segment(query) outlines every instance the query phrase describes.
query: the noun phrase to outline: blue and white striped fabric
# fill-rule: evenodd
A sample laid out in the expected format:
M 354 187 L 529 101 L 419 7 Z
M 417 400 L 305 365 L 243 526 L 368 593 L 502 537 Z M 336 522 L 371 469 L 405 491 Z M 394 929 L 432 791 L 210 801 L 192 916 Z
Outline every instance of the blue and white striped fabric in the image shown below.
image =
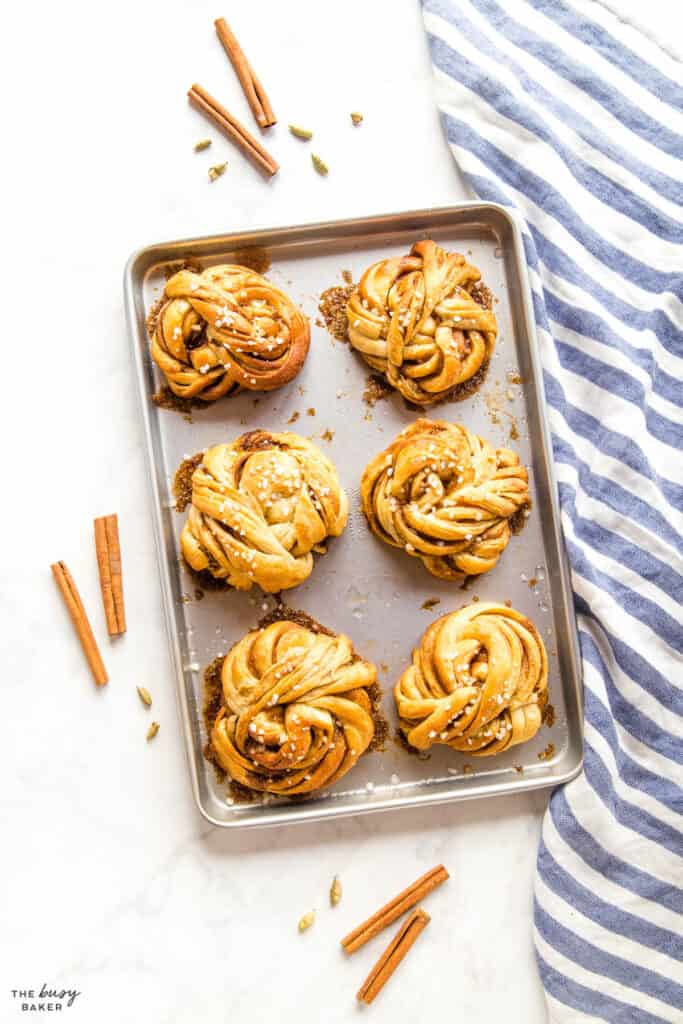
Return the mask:
M 443 124 L 455 158 L 476 196 L 514 207 L 522 216 L 541 347 L 564 530 L 571 564 L 584 670 L 586 732 L 585 771 L 578 779 L 554 792 L 545 819 L 537 866 L 534 917 L 537 958 L 553 1022 L 587 1020 L 640 1024 L 683 1021 L 683 629 L 683 429 L 683 66 L 595 0 L 422 0 Z

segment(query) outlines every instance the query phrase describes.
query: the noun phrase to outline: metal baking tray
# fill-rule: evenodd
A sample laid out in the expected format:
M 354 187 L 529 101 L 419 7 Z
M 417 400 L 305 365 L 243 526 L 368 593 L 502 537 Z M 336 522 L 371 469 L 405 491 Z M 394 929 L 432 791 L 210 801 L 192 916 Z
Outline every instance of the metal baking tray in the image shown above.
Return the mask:
M 579 658 L 569 575 L 563 548 L 532 305 L 520 230 L 512 215 L 499 205 L 474 202 L 457 206 L 164 243 L 141 249 L 130 258 L 125 273 L 125 297 L 152 489 L 152 503 L 162 589 L 181 720 L 186 739 L 193 791 L 200 812 L 213 824 L 226 827 L 277 825 L 523 791 L 563 783 L 577 774 L 582 764 L 582 718 Z M 273 602 L 259 592 L 207 592 L 201 601 L 194 598 L 194 583 L 180 562 L 178 540 L 185 516 L 174 511 L 170 485 L 182 458 L 253 428 L 282 430 L 296 411 L 300 418 L 288 427 L 312 438 L 333 459 L 352 503 L 349 524 L 303 585 L 282 595 L 290 606 L 303 609 L 328 626 L 351 637 L 357 650 L 377 665 L 392 736 L 398 724 L 391 690 L 428 623 L 472 599 L 508 601 L 535 621 L 547 645 L 550 663 L 549 692 L 556 724 L 542 727 L 534 740 L 495 757 L 473 758 L 437 745 L 424 760 L 389 739 L 384 752 L 368 754 L 333 787 L 305 801 L 266 798 L 248 804 L 235 802 L 203 757 L 202 687 L 204 667 L 256 624 Z M 468 253 L 496 298 L 499 337 L 487 378 L 475 397 L 430 408 L 426 415 L 460 421 L 495 444 L 514 447 L 530 470 L 533 510 L 522 533 L 512 539 L 495 570 L 475 580 L 467 591 L 430 576 L 420 562 L 378 541 L 367 528 L 359 504 L 359 479 L 368 460 L 419 414 L 395 394 L 370 407 L 363 398 L 369 368 L 348 345 L 333 340 L 321 324 L 317 306 L 320 294 L 350 271 L 354 280 L 375 259 L 406 252 L 417 239 L 431 237 L 447 248 Z M 266 394 L 244 393 L 193 412 L 192 423 L 176 412 L 159 408 L 150 401 L 162 382 L 150 357 L 145 317 L 173 264 L 189 258 L 204 266 L 243 259 L 245 250 L 265 250 L 271 263 L 267 275 L 287 291 L 311 318 L 312 347 L 302 372 L 288 387 Z M 421 606 L 434 597 L 440 602 L 429 610 Z M 320 437 L 327 430 L 335 432 L 331 442 Z

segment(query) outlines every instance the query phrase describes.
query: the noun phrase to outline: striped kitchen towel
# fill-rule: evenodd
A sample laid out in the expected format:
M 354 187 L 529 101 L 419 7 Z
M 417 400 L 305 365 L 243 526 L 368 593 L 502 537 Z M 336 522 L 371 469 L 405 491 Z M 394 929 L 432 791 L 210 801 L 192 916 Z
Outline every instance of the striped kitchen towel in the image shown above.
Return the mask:
M 537 958 L 552 1020 L 563 1024 L 588 1020 L 638 1024 L 683 1021 L 683 632 L 680 621 L 683 602 L 683 125 L 682 65 L 652 41 L 591 0 L 422 0 L 443 126 L 457 163 L 477 197 L 515 208 L 523 219 L 566 542 L 570 559 L 584 672 L 586 741 L 584 774 L 553 793 L 544 823 L 537 865 L 534 917 Z

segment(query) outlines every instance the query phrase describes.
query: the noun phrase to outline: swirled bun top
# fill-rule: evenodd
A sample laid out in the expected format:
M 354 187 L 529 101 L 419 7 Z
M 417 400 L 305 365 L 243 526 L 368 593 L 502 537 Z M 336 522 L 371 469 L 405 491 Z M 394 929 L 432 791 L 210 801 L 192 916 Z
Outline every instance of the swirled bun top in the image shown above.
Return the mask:
M 196 398 L 209 402 L 239 390 L 268 391 L 281 387 L 295 377 L 304 363 L 310 343 L 310 327 L 307 319 L 289 297 L 266 278 L 242 265 L 219 265 L 198 273 L 188 269 L 179 271 L 167 281 L 160 307 L 153 319 L 151 353 L 174 394 L 185 399 Z
M 337 781 L 353 767 L 374 738 L 376 709 L 368 689 L 376 683 L 376 667 L 356 654 L 348 637 L 324 631 L 298 621 L 283 619 L 246 634 L 228 653 L 221 668 L 222 703 L 211 729 L 212 754 L 233 780 L 251 789 L 282 795 L 311 793 Z
M 419 418 L 399 434 L 393 443 L 369 462 L 361 481 L 361 496 L 364 513 L 373 532 L 384 541 L 421 560 L 430 573 L 441 578 L 462 581 L 465 576 L 484 573 L 493 568 L 510 540 L 512 527 L 516 529 L 530 503 L 527 471 L 515 453 L 506 448 L 496 449 L 462 425 Z
M 270 593 L 297 586 L 309 576 L 313 568 L 313 551 L 324 552 L 323 545 L 327 538 L 340 535 L 348 519 L 348 499 L 340 483 L 333 463 L 310 441 L 294 433 L 273 433 L 256 429 L 230 443 L 217 445 L 207 450 L 192 476 L 192 494 L 189 515 L 181 534 L 181 551 L 188 564 L 197 572 L 206 572 L 236 589 L 248 589 L 255 583 Z
M 473 390 L 481 380 L 494 348 L 497 334 L 497 319 L 484 303 L 480 272 L 459 253 L 449 253 L 430 239 L 415 243 L 408 255 L 376 262 L 366 270 L 347 304 L 348 337 L 352 346 L 359 351 L 369 365 L 384 375 L 389 383 L 411 402 L 425 407 L 447 397 L 462 397 Z
M 403 733 L 408 743 L 422 751 L 438 742 L 475 756 L 496 754 L 532 738 L 540 727 L 547 696 L 548 661 L 544 643 L 531 620 L 512 608 L 492 602 L 478 602 L 441 617 L 427 629 L 413 655 L 412 663 L 395 686 L 394 695 Z

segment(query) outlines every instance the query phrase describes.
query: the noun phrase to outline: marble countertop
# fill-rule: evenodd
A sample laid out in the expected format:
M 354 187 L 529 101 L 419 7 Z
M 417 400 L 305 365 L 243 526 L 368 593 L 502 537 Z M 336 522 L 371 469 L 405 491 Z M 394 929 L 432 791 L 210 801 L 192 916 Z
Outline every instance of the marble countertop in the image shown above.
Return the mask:
M 7 57 L 16 96 L 3 131 L 14 154 L 5 195 L 14 196 L 7 218 L 5 247 L 5 480 L 2 606 L 4 630 L 3 944 L 0 1020 L 23 1018 L 16 990 L 73 987 L 81 993 L 62 1017 L 87 1024 L 145 1020 L 161 1024 L 213 1024 L 267 1019 L 312 1024 L 356 1019 L 355 992 L 382 946 L 381 940 L 345 960 L 337 939 L 385 900 L 438 861 L 446 863 L 452 878 L 427 904 L 434 917 L 421 942 L 370 1011 L 375 1021 L 452 1019 L 485 1024 L 505 1019 L 543 1024 L 547 1014 L 531 947 L 532 876 L 546 792 L 241 834 L 208 827 L 193 805 L 165 638 L 141 434 L 122 304 L 122 270 L 131 250 L 157 240 L 451 203 L 467 198 L 439 128 L 419 7 L 409 0 L 258 2 L 224 7 L 282 117 L 270 144 L 282 163 L 282 173 L 268 183 L 215 131 L 211 159 L 192 150 L 207 127 L 185 101 L 185 88 L 198 79 L 249 124 L 253 123 L 238 84 L 213 34 L 216 3 L 150 0 L 103 10 L 77 2 L 42 7 L 38 32 L 30 4 L 15 10 L 16 38 L 25 40 L 24 54 Z M 99 637 L 105 636 L 92 539 L 92 517 L 117 510 L 121 521 L 129 631 L 123 640 L 101 644 L 112 682 L 96 691 L 50 575 L 49 563 L 63 557 L 73 571 Z M 315 176 L 305 147 L 286 133 L 289 120 L 316 128 L 316 149 L 331 165 L 328 179 Z M 149 717 L 137 699 L 136 684 L 152 690 L 161 731 L 153 744 L 144 742 Z M 333 875 L 341 875 L 345 898 L 331 911 L 326 894 Z M 230 162 L 225 176 L 210 186 L 205 167 L 222 157 Z M 299 937 L 296 922 L 311 907 L 319 911 L 314 928 Z M 366 118 L 361 128 L 350 127 L 349 111 L 359 109 Z

